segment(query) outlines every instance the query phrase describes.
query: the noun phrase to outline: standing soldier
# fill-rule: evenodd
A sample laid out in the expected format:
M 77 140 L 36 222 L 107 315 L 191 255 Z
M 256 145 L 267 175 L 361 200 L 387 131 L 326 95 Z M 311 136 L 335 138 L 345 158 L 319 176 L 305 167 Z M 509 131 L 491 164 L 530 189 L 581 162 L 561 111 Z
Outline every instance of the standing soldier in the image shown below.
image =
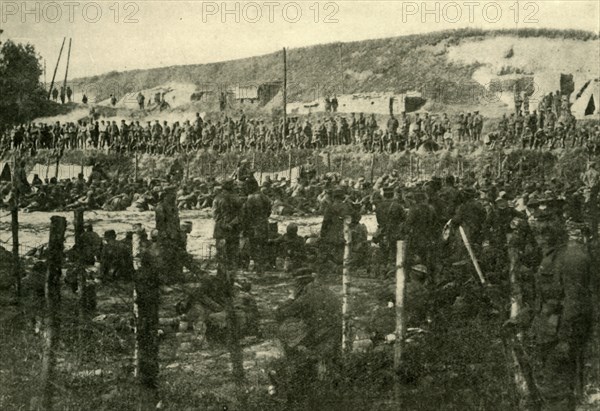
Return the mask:
M 109 132 L 110 144 L 113 146 L 117 146 L 119 143 L 119 136 L 120 134 L 118 126 L 116 122 L 117 121 L 112 121 L 108 130 Z
M 368 135 L 369 148 L 372 149 L 374 135 L 378 128 L 378 125 L 374 114 L 371 114 L 371 116 L 366 122 L 366 127 L 367 137 Z
M 422 130 L 427 136 L 432 137 L 432 122 L 428 112 L 426 112 L 422 121 Z
M 361 139 L 365 136 L 366 130 L 366 120 L 363 113 L 361 113 L 359 114 L 358 123 L 358 134 Z
M 398 120 L 395 118 L 393 114 L 391 114 L 389 120 L 388 118 L 387 127 L 388 134 L 389 134 L 391 139 L 394 141 L 396 140 L 397 132 L 398 132 L 399 124 Z
M 69 85 L 66 90 L 66 94 L 69 104 L 72 100 L 72 90 Z
M 539 390 L 543 400 L 543 410 L 572 411 L 576 409 L 576 389 L 581 383 L 581 372 L 583 365 L 583 354 L 588 340 L 591 323 L 591 313 L 590 280 L 591 274 L 590 255 L 584 245 L 569 239 L 561 215 L 562 208 L 555 199 L 548 198 L 531 207 L 534 219 L 532 224 L 535 235 L 542 252 L 542 260 L 535 277 L 536 293 L 534 315 L 530 333 L 533 337 L 534 372 Z
M 231 270 L 236 268 L 239 254 L 239 239 L 241 228 L 240 213 L 241 215 L 241 205 L 237 197 L 234 192 L 234 184 L 233 180 L 225 180 L 222 185 L 222 191 L 217 195 L 213 201 L 213 217 L 215 221 L 213 236 L 216 242 L 217 250 L 217 259 L 222 268 Z
M 145 96 L 140 92 L 139 92 L 136 99 L 138 99 L 137 100 L 139 107 L 140 110 L 144 110 L 145 102 Z
M 351 140 L 353 144 L 358 142 L 357 136 L 358 128 L 358 122 L 355 116 L 355 113 L 351 113 L 350 124 Z
M 321 244 L 320 250 L 322 254 L 322 263 L 330 261 L 341 267 L 343 257 L 344 243 L 344 239 L 343 230 L 345 217 L 352 215 L 352 211 L 351 206 L 344 202 L 344 191 L 340 188 L 336 188 L 333 192 L 333 202 L 325 208 L 321 229 L 321 234 L 320 238 Z
M 245 237 L 248 238 L 249 244 L 250 258 L 254 261 L 255 269 L 260 275 L 263 272 L 267 258 L 266 249 L 268 238 L 269 221 L 268 220 L 271 213 L 271 202 L 264 192 L 260 191 L 255 179 L 248 185 L 251 192 L 243 206 L 244 226 Z
M 526 127 L 521 137 L 522 144 L 522 148 L 525 149 L 533 148 L 534 142 L 534 135 L 532 131 L 529 127 Z
M 557 90 L 552 100 L 553 110 L 557 118 L 560 117 L 562 104 L 562 98 L 561 91 Z
M 65 90 L 64 86 L 62 87 L 61 88 L 60 95 L 60 99 L 62 104 L 65 104 L 65 99 L 66 95 L 65 94 Z
M 462 142 L 465 141 L 465 118 L 463 113 L 460 113 L 456 123 L 455 127 L 454 127 L 457 132 L 458 142 Z
M 378 242 L 386 263 L 394 263 L 396 256 L 396 242 L 402 238 L 402 233 L 403 225 L 406 219 L 406 214 L 402 206 L 399 189 L 395 190 L 391 187 L 382 188 L 384 199 L 376 205 L 376 215 L 378 226 L 378 233 L 373 239 Z
M 480 116 L 479 111 L 474 111 L 473 120 L 473 126 L 474 140 L 479 142 L 480 140 L 481 142 L 481 138 L 483 127 L 483 119 L 481 115 Z
M 524 92 L 523 101 L 523 111 L 528 112 L 529 112 L 529 108 L 530 104 L 529 96 L 527 92 Z
M 545 111 L 542 107 L 539 112 L 539 114 L 537 118 L 537 129 L 543 129 L 545 126 L 545 120 L 546 114 L 545 116 Z
M 331 108 L 334 113 L 338 112 L 337 111 L 338 105 L 339 105 L 338 100 L 336 95 L 334 95 L 334 96 L 331 100 Z
M 57 102 L 59 93 L 56 87 L 54 87 L 52 91 L 52 98 L 55 102 L 56 100 Z
M 515 114 L 520 114 L 523 101 L 523 100 L 520 93 L 518 89 L 518 85 L 516 84 L 515 83 L 514 94 L 514 95 Z
M 427 196 L 424 192 L 415 189 L 411 192 L 405 193 L 405 202 L 409 205 L 404 228 L 404 233 L 408 246 L 408 250 L 409 260 L 407 266 L 411 266 L 416 264 L 414 257 L 420 257 L 420 263 L 425 265 L 432 273 L 435 267 L 435 255 L 439 246 L 439 241 L 438 237 L 441 237 L 441 231 L 437 229 L 439 216 L 429 202 Z

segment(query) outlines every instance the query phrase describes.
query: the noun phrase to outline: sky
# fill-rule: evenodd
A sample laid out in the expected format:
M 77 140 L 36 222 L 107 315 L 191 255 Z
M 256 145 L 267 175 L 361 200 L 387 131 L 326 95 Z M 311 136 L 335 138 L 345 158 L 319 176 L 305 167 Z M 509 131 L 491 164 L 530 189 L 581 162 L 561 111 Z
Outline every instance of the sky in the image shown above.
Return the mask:
M 49 1 L 29 2 L 0 0 L 0 29 L 5 30 L 0 39 L 33 44 L 46 64 L 48 82 L 54 70 L 63 38 L 67 40 L 59 68 L 61 74 L 65 70 L 68 38 L 72 38 L 69 78 L 77 78 L 113 71 L 216 62 L 271 53 L 284 47 L 295 48 L 325 43 L 354 41 L 468 27 L 488 29 L 534 28 L 576 29 L 600 33 L 600 2 L 596 0 L 586 1 L 519 0 L 477 1 L 473 0 L 443 1 L 261 1 L 251 2 L 193 1 Z

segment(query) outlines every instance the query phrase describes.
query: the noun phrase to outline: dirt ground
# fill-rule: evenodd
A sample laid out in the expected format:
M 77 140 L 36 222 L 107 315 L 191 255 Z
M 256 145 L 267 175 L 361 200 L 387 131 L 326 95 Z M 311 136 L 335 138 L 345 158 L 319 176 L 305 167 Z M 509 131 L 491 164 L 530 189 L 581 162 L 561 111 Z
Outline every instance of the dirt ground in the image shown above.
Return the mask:
M 97 291 L 98 304 L 94 325 L 94 342 L 78 340 L 76 335 L 76 295 L 63 286 L 63 350 L 59 356 L 60 404 L 66 409 L 85 409 L 91 396 L 99 403 L 99 409 L 128 409 L 134 402 L 129 386 L 132 376 L 133 336 L 132 329 L 132 291 L 130 283 L 99 284 Z M 235 395 L 228 350 L 224 346 L 207 342 L 200 330 L 182 331 L 168 324 L 163 324 L 160 359 L 161 391 L 165 409 L 207 409 L 197 405 L 218 403 L 229 407 L 236 406 L 230 401 Z M 4 311 L 0 322 L 5 331 L 1 343 L 0 388 L 0 409 L 29 409 L 36 406 L 38 395 L 35 378 L 41 359 L 42 336 L 36 332 L 36 312 L 36 303 L 27 298 L 25 323 L 17 326 L 19 311 L 10 307 Z M 275 335 L 275 309 L 288 298 L 293 287 L 292 276 L 284 271 L 280 260 L 278 270 L 259 275 L 253 272 L 239 272 L 238 277 L 253 284 L 251 292 L 258 306 L 260 319 L 259 336 L 244 338 L 244 366 L 251 396 L 265 399 L 277 408 L 277 401 L 271 400 L 267 393 L 270 382 L 267 374 L 272 363 L 282 358 L 284 350 Z M 66 216 L 68 223 L 65 250 L 73 245 L 73 212 L 42 213 L 21 213 L 19 231 L 22 255 L 34 248 L 46 243 L 51 215 Z M 188 251 L 199 261 L 215 256 L 212 235 L 213 224 L 209 211 L 182 211 L 180 219 L 193 222 L 193 230 L 188 239 Z M 154 225 L 154 212 L 143 213 L 90 211 L 85 213 L 85 220 L 92 223 L 95 231 L 101 235 L 107 230 L 114 229 L 120 239 L 133 223 L 142 223 L 149 231 Z M 351 290 L 356 317 L 365 318 L 377 302 L 369 291 L 378 283 L 377 279 L 361 277 L 353 280 Z M 175 316 L 175 305 L 197 286 L 192 280 L 186 284 L 162 288 L 160 318 L 167 319 Z M 300 235 L 316 234 L 320 228 L 321 217 L 274 217 L 281 234 L 290 222 L 298 223 Z M 0 219 L 0 240 L 10 250 L 10 216 Z M 339 275 L 333 275 L 326 281 L 333 291 L 341 293 L 342 284 Z M 374 216 L 365 216 L 364 220 L 371 236 L 376 227 Z M 3 305 L 12 297 L 5 292 L 1 297 Z
M 288 298 L 293 285 L 292 275 L 284 272 L 281 260 L 277 269 L 260 275 L 245 271 L 238 272 L 238 279 L 252 283 L 251 294 L 257 303 L 259 314 L 259 334 L 242 340 L 249 402 L 245 410 L 397 410 L 502 410 L 511 409 L 510 376 L 506 366 L 507 352 L 498 333 L 502 313 L 495 313 L 482 305 L 474 282 L 459 272 L 448 272 L 445 285 L 433 295 L 408 283 L 409 333 L 406 346 L 409 370 L 399 393 L 391 389 L 392 373 L 391 345 L 382 342 L 366 354 L 356 354 L 350 361 L 343 384 L 339 389 L 323 393 L 330 402 L 292 407 L 279 395 L 269 395 L 269 371 L 282 362 L 284 349 L 276 336 L 275 309 Z M 90 337 L 83 339 L 77 334 L 76 295 L 63 286 L 63 331 L 56 382 L 59 410 L 131 410 L 136 403 L 133 369 L 132 292 L 131 283 L 99 284 L 97 290 L 98 304 Z M 160 393 L 163 410 L 241 410 L 234 400 L 236 391 L 231 372 L 229 353 L 224 345 L 207 341 L 201 327 L 191 329 L 171 324 L 167 321 L 175 316 L 175 306 L 198 285 L 191 276 L 186 284 L 161 287 Z M 12 294 L 0 292 L 0 410 L 35 410 L 39 408 L 39 372 L 41 365 L 43 338 L 36 321 L 43 313 L 43 307 L 33 297 L 26 298 L 21 309 L 9 304 Z M 368 274 L 363 270 L 354 270 L 351 275 L 350 304 L 356 348 L 368 340 L 369 328 L 375 328 L 389 320 L 393 311 L 381 297 L 381 288 L 388 283 L 381 274 Z M 154 213 L 106 212 L 86 212 L 85 218 L 101 236 L 105 230 L 115 229 L 120 239 L 133 223 L 142 223 L 148 230 L 154 226 Z M 192 220 L 194 227 L 188 241 L 188 250 L 198 261 L 214 256 L 211 219 L 208 211 L 185 211 L 180 214 L 181 221 Z M 71 223 L 74 215 L 66 213 L 33 213 L 20 215 L 20 237 L 25 249 L 46 243 L 51 215 L 63 215 Z M 291 221 L 298 223 L 301 236 L 318 233 L 321 217 L 275 217 L 280 234 Z M 336 294 L 341 294 L 342 282 L 339 273 L 330 273 L 324 281 Z M 3 217 L 0 221 L 0 240 L 10 242 L 10 221 Z M 362 217 L 371 236 L 376 228 L 375 216 Z M 73 243 L 73 227 L 69 223 L 66 248 Z

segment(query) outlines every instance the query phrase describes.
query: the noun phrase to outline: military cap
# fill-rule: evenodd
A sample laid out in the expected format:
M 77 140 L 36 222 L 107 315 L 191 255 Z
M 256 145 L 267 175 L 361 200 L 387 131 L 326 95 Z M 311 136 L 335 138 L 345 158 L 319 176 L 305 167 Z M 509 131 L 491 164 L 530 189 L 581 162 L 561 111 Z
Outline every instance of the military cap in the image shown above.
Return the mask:
M 104 238 L 107 239 L 116 239 L 116 231 L 111 229 L 104 232 Z

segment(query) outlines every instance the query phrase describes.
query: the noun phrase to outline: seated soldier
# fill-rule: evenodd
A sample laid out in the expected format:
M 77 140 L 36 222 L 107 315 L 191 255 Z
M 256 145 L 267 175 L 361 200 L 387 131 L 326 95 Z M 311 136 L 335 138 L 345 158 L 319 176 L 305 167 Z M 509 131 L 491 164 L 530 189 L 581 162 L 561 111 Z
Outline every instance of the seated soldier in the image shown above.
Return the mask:
M 335 365 L 340 353 L 341 343 L 341 303 L 338 296 L 319 281 L 318 276 L 313 275 L 311 269 L 302 269 L 295 272 L 296 285 L 292 297 L 277 309 L 276 317 L 279 324 L 278 335 L 284 346 L 289 379 L 285 385 L 288 389 L 288 401 L 293 402 L 300 401 L 313 394 L 317 384 L 323 384 L 326 380 L 322 375 Z
M 280 237 L 272 240 L 270 242 L 278 247 L 278 254 L 286 259 L 286 271 L 293 271 L 304 267 L 306 262 L 306 258 L 305 239 L 298 235 L 298 226 L 291 222 L 286 229 L 286 233 Z
M 103 281 L 122 280 L 129 280 L 133 272 L 133 264 L 132 251 L 122 242 L 117 241 L 115 230 L 109 230 L 104 233 L 104 244 L 101 252 L 99 274 Z

